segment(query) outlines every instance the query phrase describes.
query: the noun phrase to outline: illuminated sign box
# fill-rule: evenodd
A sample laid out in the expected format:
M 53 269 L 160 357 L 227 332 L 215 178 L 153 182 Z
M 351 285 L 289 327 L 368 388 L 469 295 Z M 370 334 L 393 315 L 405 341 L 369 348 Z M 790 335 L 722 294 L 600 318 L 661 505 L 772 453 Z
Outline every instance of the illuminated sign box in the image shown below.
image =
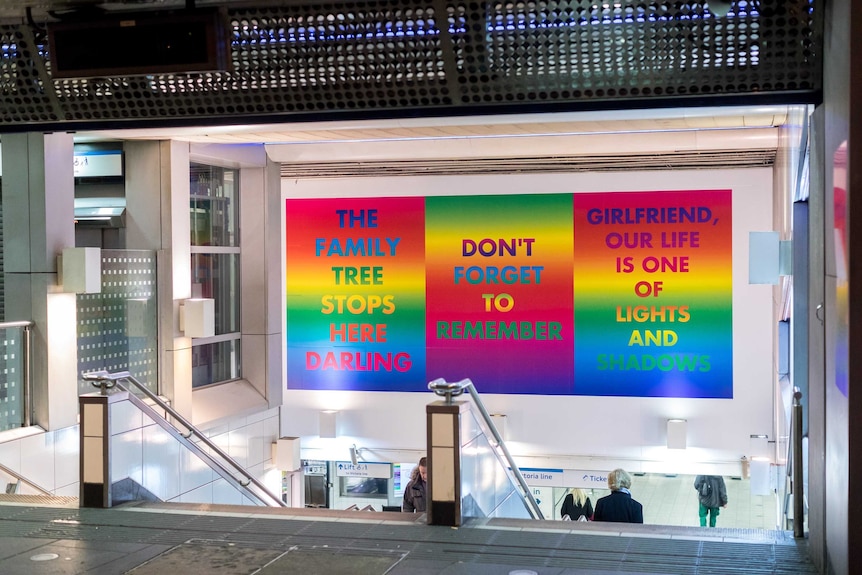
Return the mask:
M 388 463 L 369 463 L 361 462 L 354 465 L 350 462 L 340 461 L 336 465 L 336 475 L 339 477 L 357 477 L 380 478 L 388 478 L 392 477 L 392 465 Z
M 564 474 L 562 469 L 519 468 L 526 483 L 531 486 L 565 487 L 564 478 Z
M 99 150 L 75 151 L 73 161 L 75 177 L 120 177 L 124 175 L 123 170 L 123 152 L 118 149 L 116 150 Z M 2 176 L 2 156 L 0 156 L 0 176 Z
M 108 150 L 106 151 L 97 151 L 75 152 L 74 157 L 74 177 L 116 177 L 123 176 L 123 155 L 121 150 Z

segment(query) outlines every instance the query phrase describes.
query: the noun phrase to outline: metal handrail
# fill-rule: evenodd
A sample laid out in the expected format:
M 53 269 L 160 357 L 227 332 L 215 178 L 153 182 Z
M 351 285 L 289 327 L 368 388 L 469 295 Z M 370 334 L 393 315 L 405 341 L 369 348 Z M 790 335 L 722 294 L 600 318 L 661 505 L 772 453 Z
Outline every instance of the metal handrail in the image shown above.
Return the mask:
M 9 475 L 18 480 L 23 482 L 27 484 L 39 492 L 43 495 L 48 496 L 53 496 L 53 493 L 47 490 L 2 464 L 0 464 L 0 471 Z
M 188 430 L 189 435 L 195 435 L 206 445 L 226 461 L 237 471 L 247 479 L 246 483 L 239 482 L 245 488 L 251 483 L 283 508 L 288 505 L 274 494 L 264 485 L 217 445 L 201 432 L 190 422 L 157 395 L 148 389 L 138 381 L 128 372 L 109 373 L 105 371 L 90 372 L 83 375 L 83 379 L 99 386 L 104 394 L 107 388 L 120 385 L 119 381 L 126 381 L 132 384 L 146 396 L 155 403 Z
M 22 427 L 28 427 L 32 425 L 32 329 L 36 322 L 28 320 L 19 320 L 21 321 L 0 322 L 0 329 L 17 328 L 23 328 L 22 375 L 22 396 L 23 404 L 22 408 L 23 416 Z
M 131 392 L 122 384 L 118 384 L 118 388 L 122 390 L 130 403 L 138 408 L 143 414 L 151 419 L 160 427 L 173 438 L 179 442 L 209 466 L 230 485 L 241 491 L 245 497 L 252 496 L 266 507 L 271 505 L 269 498 L 248 488 L 247 484 L 237 479 L 229 468 L 196 442 L 189 439 L 190 434 L 185 434 L 165 418 L 164 412 L 160 412 L 148 402 Z
M 795 538 L 804 538 L 804 517 L 805 511 L 803 465 L 803 445 L 802 422 L 803 417 L 801 400 L 802 394 L 798 387 L 794 387 L 792 398 L 789 426 L 789 440 L 786 450 L 786 461 L 784 493 L 782 508 L 782 512 L 785 529 L 793 531 Z
M 453 397 L 460 395 L 467 391 L 471 397 L 483 420 L 491 432 L 496 443 L 509 465 L 511 470 L 523 492 L 524 498 L 528 501 L 530 511 L 535 519 L 543 520 L 544 516 L 537 503 L 519 468 L 512 457 L 493 421 L 485 407 L 472 381 L 466 378 L 458 382 L 446 382 L 442 377 L 428 383 L 428 388 L 439 396 L 443 396 L 448 404 L 452 403 Z
M 793 530 L 795 538 L 804 538 L 804 508 L 803 475 L 803 444 L 802 429 L 803 415 L 801 401 L 802 394 L 797 388 L 793 394 L 791 430 L 793 447 L 792 452 L 793 459 L 791 463 L 792 467 L 792 486 L 794 515 L 793 520 Z

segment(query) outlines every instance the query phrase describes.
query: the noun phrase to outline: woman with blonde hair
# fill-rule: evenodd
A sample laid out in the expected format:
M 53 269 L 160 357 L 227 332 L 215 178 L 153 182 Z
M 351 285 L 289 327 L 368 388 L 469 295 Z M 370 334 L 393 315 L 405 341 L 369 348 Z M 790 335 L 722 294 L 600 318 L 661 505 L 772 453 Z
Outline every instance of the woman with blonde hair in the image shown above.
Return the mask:
M 568 519 L 574 521 L 587 521 L 592 520 L 593 514 L 593 507 L 590 499 L 582 489 L 578 488 L 571 488 L 564 498 L 561 510 L 561 515 L 564 520 Z
M 615 469 L 608 474 L 608 486 L 611 491 L 610 495 L 600 498 L 596 503 L 594 521 L 626 522 L 631 523 L 643 523 L 643 509 L 641 504 L 632 498 L 630 489 L 632 482 L 631 476 L 624 469 Z

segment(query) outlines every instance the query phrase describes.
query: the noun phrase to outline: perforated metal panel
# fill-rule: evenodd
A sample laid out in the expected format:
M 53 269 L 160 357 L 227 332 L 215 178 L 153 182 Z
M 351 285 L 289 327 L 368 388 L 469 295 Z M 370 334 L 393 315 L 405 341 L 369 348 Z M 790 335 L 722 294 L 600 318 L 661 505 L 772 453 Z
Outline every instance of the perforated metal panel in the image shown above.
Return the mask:
M 155 393 L 158 380 L 156 273 L 156 252 L 137 250 L 102 250 L 102 292 L 98 294 L 78 294 L 77 299 L 78 335 L 78 362 L 79 374 L 100 370 L 112 372 L 128 371 Z M 84 393 L 94 392 L 92 385 L 79 379 L 79 392 Z
M 23 25 L 0 26 L 0 129 L 36 129 L 36 125 L 71 124 L 84 126 L 222 123 L 351 117 L 437 115 L 523 110 L 628 107 L 721 101 L 816 103 L 821 85 L 822 0 L 734 0 L 726 16 L 711 13 L 706 2 L 554 0 L 413 3 L 378 1 L 229 8 L 224 12 L 232 30 L 232 72 L 89 79 L 51 79 L 44 30 Z

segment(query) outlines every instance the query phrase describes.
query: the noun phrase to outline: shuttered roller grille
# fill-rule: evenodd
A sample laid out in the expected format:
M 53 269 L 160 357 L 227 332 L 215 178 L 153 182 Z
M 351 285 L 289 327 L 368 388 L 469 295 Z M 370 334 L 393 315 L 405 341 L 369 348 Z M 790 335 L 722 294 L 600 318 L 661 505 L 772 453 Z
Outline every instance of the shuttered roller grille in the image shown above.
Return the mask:
M 561 110 L 590 109 L 688 102 L 741 101 L 814 103 L 820 95 L 823 0 L 734 0 L 727 15 L 712 14 L 706 2 L 555 0 L 508 2 L 438 2 L 422 3 L 374 1 L 229 8 L 224 13 L 230 24 L 232 71 L 87 79 L 52 79 L 45 30 L 23 24 L 0 26 L 0 129 L 31 129 L 50 124 L 146 125 L 311 119 L 415 116 L 554 109 Z
M 304 179 L 400 176 L 465 175 L 516 174 L 543 173 L 633 171 L 695 169 L 719 169 L 765 167 L 774 165 L 776 149 L 751 150 L 598 156 L 510 158 L 452 159 L 389 161 L 327 162 L 301 164 L 282 163 L 281 168 L 281 177 L 291 179 Z

